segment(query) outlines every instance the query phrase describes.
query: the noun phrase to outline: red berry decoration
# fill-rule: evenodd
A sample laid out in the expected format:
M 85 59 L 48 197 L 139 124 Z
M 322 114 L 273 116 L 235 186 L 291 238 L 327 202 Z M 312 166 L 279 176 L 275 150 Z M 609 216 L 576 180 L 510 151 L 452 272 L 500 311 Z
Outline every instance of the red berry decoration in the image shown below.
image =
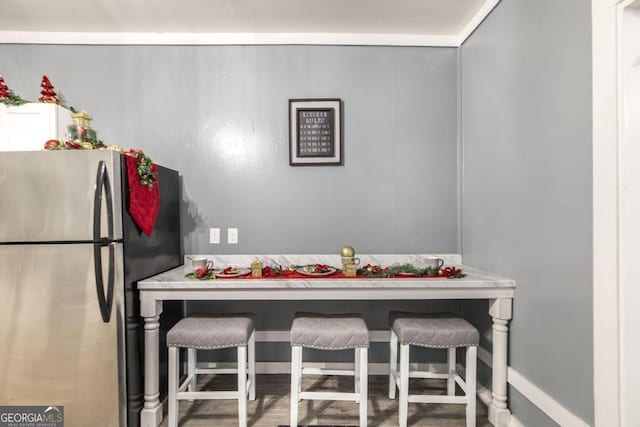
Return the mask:
M 41 86 L 42 90 L 41 91 L 41 96 L 39 99 L 40 102 L 47 103 L 51 103 L 60 104 L 60 102 L 55 91 L 54 92 L 54 87 L 51 83 L 46 75 L 43 75 Z

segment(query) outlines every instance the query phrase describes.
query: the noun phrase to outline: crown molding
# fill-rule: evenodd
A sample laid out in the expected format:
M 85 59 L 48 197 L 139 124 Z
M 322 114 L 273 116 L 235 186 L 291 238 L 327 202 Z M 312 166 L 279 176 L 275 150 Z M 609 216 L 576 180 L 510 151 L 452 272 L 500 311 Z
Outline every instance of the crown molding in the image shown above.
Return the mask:
M 471 19 L 463 29 L 458 36 L 458 46 L 461 46 L 466 40 L 484 20 L 498 4 L 501 0 L 487 0 L 474 16 Z
M 28 31 L 0 31 L 0 44 L 48 44 L 71 45 L 344 45 L 367 46 L 407 46 L 430 47 L 459 47 L 480 24 L 501 0 L 487 0 L 459 34 L 447 35 L 415 34 L 346 33 L 184 33 L 118 32 L 50 32 Z
M 459 36 L 451 36 L 408 34 L 320 33 L 140 33 L 130 32 L 126 33 L 104 32 L 42 32 L 0 31 L 0 44 L 42 44 L 105 45 L 344 45 L 399 46 L 435 46 L 458 47 Z

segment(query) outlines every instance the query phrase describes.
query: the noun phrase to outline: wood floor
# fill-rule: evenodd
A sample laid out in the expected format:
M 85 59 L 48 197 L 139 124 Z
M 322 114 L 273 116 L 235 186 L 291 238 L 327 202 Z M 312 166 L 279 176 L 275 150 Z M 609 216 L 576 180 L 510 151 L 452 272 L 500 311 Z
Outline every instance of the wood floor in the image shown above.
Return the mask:
M 273 427 L 289 424 L 289 403 L 290 375 L 257 375 L 256 401 L 248 401 L 248 426 Z M 212 400 L 208 401 L 180 401 L 179 426 L 189 427 L 202 426 L 237 427 L 237 402 L 233 400 Z M 313 401 L 302 401 L 299 405 L 299 424 L 304 426 L 312 425 L 358 426 L 358 406 L 355 402 Z M 423 404 L 409 404 L 409 426 L 432 427 L 442 427 L 465 426 L 465 405 Z M 368 426 L 373 427 L 397 426 L 398 400 L 389 400 L 387 394 L 387 376 L 369 376 Z M 310 375 L 303 377 L 303 389 L 319 391 L 353 391 L 353 377 L 316 377 Z M 199 380 L 199 388 L 207 390 L 231 390 L 235 388 L 235 375 L 203 376 Z M 410 392 L 418 393 L 419 388 L 428 393 L 445 393 L 443 381 L 412 379 Z M 490 427 L 485 405 L 477 399 L 477 427 Z M 166 413 L 162 426 L 167 426 Z

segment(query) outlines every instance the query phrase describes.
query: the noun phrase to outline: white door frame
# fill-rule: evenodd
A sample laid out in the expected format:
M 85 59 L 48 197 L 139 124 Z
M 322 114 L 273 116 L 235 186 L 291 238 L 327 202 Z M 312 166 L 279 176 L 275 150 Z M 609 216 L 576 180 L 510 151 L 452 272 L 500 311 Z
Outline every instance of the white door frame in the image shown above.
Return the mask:
M 592 0 L 593 146 L 593 238 L 594 358 L 594 406 L 596 427 L 625 427 L 621 380 L 624 374 L 621 359 L 621 326 L 620 295 L 623 284 L 620 279 L 622 270 L 620 246 L 621 234 L 620 227 L 621 191 L 628 183 L 620 173 L 621 159 L 619 155 L 622 141 L 621 126 L 624 122 L 621 91 L 623 87 L 620 58 L 621 46 L 623 42 L 622 19 L 625 9 L 639 0 Z

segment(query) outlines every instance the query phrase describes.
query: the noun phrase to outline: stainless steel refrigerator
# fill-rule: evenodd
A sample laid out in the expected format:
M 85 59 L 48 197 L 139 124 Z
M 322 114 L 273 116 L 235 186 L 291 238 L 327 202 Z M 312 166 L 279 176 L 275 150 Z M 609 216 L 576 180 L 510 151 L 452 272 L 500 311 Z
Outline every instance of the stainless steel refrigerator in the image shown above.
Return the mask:
M 138 229 L 125 208 L 128 190 L 124 155 L 108 150 L 45 152 L 0 152 L 0 405 L 31 405 L 64 406 L 65 426 L 137 426 L 143 402 L 142 353 L 143 326 L 139 313 L 136 281 L 181 265 L 180 201 L 178 172 L 159 167 L 160 208 L 152 236 L 147 236 Z M 181 304 L 165 304 L 161 329 L 165 331 L 180 317 Z

